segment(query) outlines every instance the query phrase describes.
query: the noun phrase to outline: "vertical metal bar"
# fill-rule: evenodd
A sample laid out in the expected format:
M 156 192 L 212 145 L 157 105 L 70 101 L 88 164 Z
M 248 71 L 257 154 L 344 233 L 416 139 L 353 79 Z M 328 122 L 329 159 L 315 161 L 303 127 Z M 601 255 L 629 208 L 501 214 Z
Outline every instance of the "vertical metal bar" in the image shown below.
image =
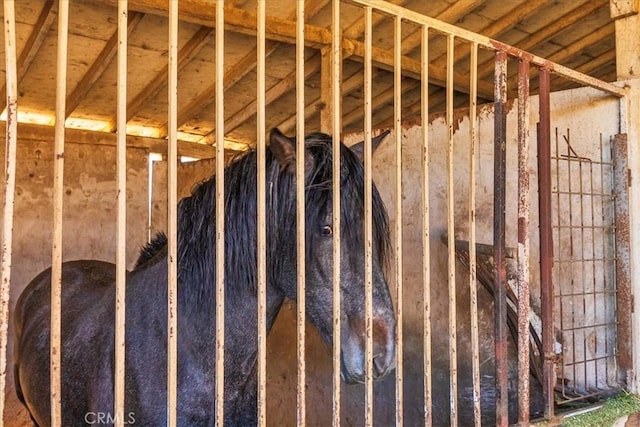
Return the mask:
M 457 317 L 456 294 L 455 265 L 456 260 L 455 253 L 455 228 L 454 217 L 455 207 L 453 178 L 454 180 L 453 139 L 454 132 L 453 125 L 453 103 L 454 49 L 455 37 L 450 33 L 447 37 L 447 64 L 446 113 L 448 147 L 447 156 L 447 220 L 448 242 L 448 260 L 449 322 L 448 326 L 449 332 L 450 391 L 450 421 L 452 427 L 457 426 L 458 405 L 457 362 Z
M 225 193 L 224 189 L 225 183 L 224 175 L 225 159 L 224 134 L 225 136 L 224 121 L 224 56 L 225 52 L 224 45 L 224 2 L 216 2 L 215 62 L 216 66 L 215 77 L 215 92 L 216 168 L 216 311 L 216 394 L 215 423 L 217 427 L 222 427 L 224 423 L 224 389 L 225 377 L 224 373 L 225 355 L 225 258 Z
M 306 244 L 305 231 L 306 227 L 305 208 L 305 147 L 304 143 L 305 131 L 305 92 L 304 88 L 305 82 L 305 27 L 305 2 L 297 2 L 296 41 L 296 141 L 296 174 L 297 226 L 297 357 L 298 363 L 297 406 L 297 425 L 301 427 L 306 426 L 306 358 L 305 354 L 306 336 L 305 322 L 306 318 L 306 278 L 305 274 L 306 268 Z
M 553 341 L 553 311 L 554 293 L 552 279 L 553 255 L 553 246 L 551 216 L 551 174 L 550 161 L 551 157 L 550 146 L 550 74 L 548 69 L 542 68 L 539 75 L 540 84 L 539 107 L 540 120 L 538 136 L 538 164 L 539 186 L 540 262 L 541 298 L 542 332 L 542 340 L 544 356 L 543 375 L 543 392 L 545 403 L 545 418 L 552 418 L 554 414 L 554 387 L 555 375 Z
M 402 171 L 402 129 L 401 125 L 402 115 L 402 38 L 402 20 L 397 15 L 394 19 L 394 129 L 396 153 L 395 197 L 395 272 L 397 315 L 396 338 L 396 426 L 403 426 L 403 383 L 404 379 L 403 358 L 403 270 L 402 266 L 403 250 Z
M 257 220 L 258 227 L 257 236 L 258 254 L 257 258 L 258 266 L 257 272 L 258 288 L 258 426 L 266 426 L 266 304 L 267 300 L 266 295 L 266 186 L 266 78 L 266 0 L 258 0 L 257 5 L 257 110 Z
M 372 368 L 373 360 L 372 327 L 372 258 L 371 254 L 372 236 L 372 224 L 371 207 L 372 203 L 371 174 L 371 144 L 372 122 L 372 7 L 365 7 L 365 42 L 364 65 L 364 166 L 364 187 L 365 191 L 364 204 L 365 219 L 364 223 L 365 237 L 365 337 L 365 426 L 373 426 L 373 389 Z
M 475 214 L 476 204 L 476 171 L 478 135 L 477 122 L 477 90 L 478 68 L 478 42 L 472 42 L 470 46 L 470 110 L 469 114 L 470 128 L 470 152 L 469 175 L 469 273 L 470 295 L 471 337 L 472 361 L 474 424 L 474 426 L 481 427 L 480 383 L 479 336 L 478 311 L 477 286 L 476 239 L 476 218 Z
M 62 256 L 63 200 L 65 115 L 67 60 L 69 1 L 60 0 L 58 11 L 58 21 L 56 87 L 56 112 L 54 154 L 53 216 L 53 231 L 51 301 L 50 375 L 51 387 L 50 391 L 51 405 L 51 426 L 62 426 L 61 397 L 61 304 Z
M 506 144 L 507 56 L 505 52 L 499 51 L 495 55 L 494 133 L 494 259 L 495 295 L 495 346 L 496 380 L 496 426 L 508 426 L 507 359 L 507 319 L 505 241 L 505 198 L 506 176 Z
M 170 427 L 177 427 L 177 324 L 177 311 L 178 307 L 177 294 L 177 177 L 178 156 L 177 151 L 177 102 L 178 80 L 177 72 L 178 62 L 178 1 L 172 1 L 169 5 L 169 53 L 168 106 L 168 229 L 169 233 L 168 240 L 168 314 L 167 325 L 168 329 L 167 366 L 167 422 Z
M 429 29 L 426 25 L 421 27 L 421 106 L 422 138 L 422 154 L 421 158 L 422 180 L 422 243 L 423 265 L 423 346 L 424 386 L 424 404 L 425 426 L 430 427 L 432 423 L 432 397 L 431 374 L 432 367 L 431 354 L 431 327 L 430 278 L 430 256 L 429 183 L 429 139 L 428 135 L 429 131 L 429 53 Z
M 341 228 L 340 165 L 341 101 L 341 47 L 340 6 L 340 0 L 332 0 L 332 44 L 331 48 L 332 60 L 331 96 L 332 110 L 333 164 L 332 172 L 333 192 L 332 200 L 333 210 L 333 321 L 333 427 L 340 426 L 340 398 L 341 394 L 340 383 L 341 338 L 340 315 L 341 311 L 340 272 L 340 259 L 341 255 L 340 246 Z
M 6 77 L 6 95 L 7 117 L 5 140 L 5 163 L 4 176 L 5 192 L 4 196 L 2 237 L 0 293 L 0 424 L 4 423 L 5 392 L 6 386 L 8 332 L 12 255 L 13 225 L 17 147 L 17 102 L 18 94 L 17 89 L 18 83 L 16 57 L 16 43 L 15 2 L 3 2 L 5 63 Z
M 127 98 L 126 94 L 127 80 L 127 52 L 128 18 L 127 0 L 118 0 L 118 9 L 117 104 L 117 197 L 117 205 L 116 268 L 115 334 L 115 348 L 114 407 L 117 425 L 122 426 L 124 422 L 125 398 L 125 328 L 126 280 L 126 153 L 126 114 Z
M 521 426 L 529 424 L 529 356 L 529 308 L 530 292 L 529 285 L 530 269 L 529 265 L 530 243 L 529 227 L 530 219 L 530 210 L 529 191 L 530 187 L 529 164 L 529 122 L 530 118 L 529 63 L 521 59 L 518 64 L 518 255 L 517 259 L 518 269 L 517 281 L 518 289 L 518 419 Z

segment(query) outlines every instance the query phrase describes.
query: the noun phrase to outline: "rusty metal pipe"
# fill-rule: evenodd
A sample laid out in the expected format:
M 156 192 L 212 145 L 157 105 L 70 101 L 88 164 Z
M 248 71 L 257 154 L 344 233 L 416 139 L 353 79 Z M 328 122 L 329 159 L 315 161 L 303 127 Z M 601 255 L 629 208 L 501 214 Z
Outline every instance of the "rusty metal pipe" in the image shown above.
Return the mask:
M 553 329 L 553 301 L 554 293 L 552 279 L 553 249 L 551 215 L 551 178 L 550 125 L 550 73 L 548 69 L 542 68 L 539 75 L 539 108 L 540 120 L 538 128 L 538 141 L 539 217 L 540 251 L 541 310 L 542 320 L 542 337 L 544 357 L 543 374 L 543 392 L 545 403 L 545 418 L 549 419 L 554 416 L 554 384 L 555 376 L 554 372 Z
M 495 350 L 496 372 L 496 425 L 506 427 L 508 423 L 508 403 L 507 380 L 508 371 L 507 360 L 507 310 L 506 287 L 505 232 L 505 213 L 506 165 L 506 144 L 507 56 L 506 52 L 497 51 L 495 57 L 494 146 L 494 257 L 494 276 L 496 281 L 495 286 L 496 291 L 494 296 L 495 318 Z

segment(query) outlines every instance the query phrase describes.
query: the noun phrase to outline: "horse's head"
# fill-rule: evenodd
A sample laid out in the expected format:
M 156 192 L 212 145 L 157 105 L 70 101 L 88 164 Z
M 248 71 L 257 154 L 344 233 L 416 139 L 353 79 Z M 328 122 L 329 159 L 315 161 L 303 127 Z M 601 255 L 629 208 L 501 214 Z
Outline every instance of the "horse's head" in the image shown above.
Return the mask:
M 362 147 L 361 143 L 350 149 L 341 144 L 341 212 L 340 241 L 341 339 L 342 379 L 349 383 L 364 382 L 366 334 L 365 301 L 364 170 L 361 158 Z M 325 342 L 331 343 L 333 339 L 332 305 L 333 299 L 333 249 L 334 235 L 332 192 L 332 138 L 324 134 L 311 134 L 305 139 L 306 235 L 306 311 L 309 318 L 319 330 Z M 372 214 L 373 228 L 372 250 L 373 306 L 372 328 L 373 338 L 373 378 L 381 378 L 395 367 L 395 332 L 396 322 L 387 283 L 383 271 L 389 247 L 389 232 L 387 214 L 377 189 L 373 186 Z M 271 150 L 280 163 L 282 174 L 295 175 L 295 141 L 274 130 L 271 134 Z M 296 293 L 295 266 L 295 252 L 291 252 L 293 259 L 280 284 L 288 297 L 295 300 Z M 386 133 L 372 140 L 374 148 L 385 137 Z M 287 237 L 295 245 L 295 233 Z

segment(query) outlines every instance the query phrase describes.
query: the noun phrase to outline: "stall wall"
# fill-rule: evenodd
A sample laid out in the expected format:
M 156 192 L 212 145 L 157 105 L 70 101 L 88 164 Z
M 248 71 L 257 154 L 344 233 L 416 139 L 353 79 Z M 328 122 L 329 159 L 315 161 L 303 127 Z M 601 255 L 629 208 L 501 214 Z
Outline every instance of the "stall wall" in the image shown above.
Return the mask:
M 116 154 L 114 146 L 66 143 L 64 152 L 65 172 L 64 179 L 63 260 L 94 259 L 115 262 L 116 240 Z M 51 253 L 53 233 L 52 195 L 53 175 L 53 141 L 35 141 L 18 139 L 11 288 L 11 312 L 20 293 L 32 278 L 51 265 Z M 147 162 L 146 151 L 139 149 L 127 149 L 127 258 L 128 268 L 132 266 L 146 237 L 147 217 Z M 12 341 L 10 337 L 8 359 L 5 421 L 7 426 L 32 425 L 24 409 L 17 399 L 13 385 L 12 352 Z M 9 335 L 13 334 L 11 321 Z

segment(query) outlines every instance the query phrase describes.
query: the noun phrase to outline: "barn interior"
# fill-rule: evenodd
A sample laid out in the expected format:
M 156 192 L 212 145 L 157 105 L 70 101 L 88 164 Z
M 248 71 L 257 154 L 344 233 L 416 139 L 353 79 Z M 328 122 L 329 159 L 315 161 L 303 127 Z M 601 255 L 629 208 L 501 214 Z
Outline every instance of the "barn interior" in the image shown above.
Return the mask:
M 116 205 L 117 77 L 117 2 L 112 0 L 70 1 L 65 108 L 65 199 L 63 248 L 65 259 L 92 258 L 114 261 Z M 609 83 L 635 77 L 628 58 L 620 55 L 620 45 L 633 43 L 630 32 L 624 29 L 629 17 L 637 16 L 637 4 L 603 0 L 433 0 L 392 0 L 387 2 L 515 47 L 595 79 Z M 54 127 L 56 120 L 58 1 L 22 0 L 16 3 L 18 94 L 18 146 L 11 307 L 30 278 L 51 264 Z M 167 230 L 167 152 L 169 133 L 168 3 L 164 0 L 129 0 L 128 4 L 126 108 L 127 173 L 127 264 L 131 268 L 141 247 L 157 232 Z M 224 53 L 224 150 L 226 163 L 255 146 L 259 132 L 277 128 L 289 136 L 296 132 L 296 0 L 266 0 L 265 81 L 258 81 L 257 0 L 229 0 L 225 2 Z M 438 167 L 446 168 L 446 125 L 447 91 L 452 87 L 458 137 L 456 164 L 468 163 L 469 108 L 472 76 L 468 42 L 456 42 L 453 58 L 447 58 L 447 38 L 436 31 L 429 33 L 428 124 L 423 123 L 422 108 L 421 28 L 406 22 L 401 34 L 401 127 L 405 164 L 403 197 L 407 200 L 403 218 L 407 254 L 421 251 L 418 225 L 420 189 L 413 179 L 420 174 L 420 129 L 426 124 L 431 132 L 434 177 L 430 202 L 434 212 L 445 212 L 446 175 L 437 176 Z M 215 1 L 179 0 L 177 108 L 178 192 L 182 197 L 215 170 L 216 140 L 216 95 Z M 581 157 L 594 159 L 601 154 L 596 141 L 624 131 L 618 102 L 573 79 L 551 75 L 551 90 L 556 101 L 554 123 L 561 146 L 568 137 Z M 304 131 L 332 133 L 331 84 L 332 1 L 305 0 Z M 361 6 L 344 0 L 339 16 L 342 35 L 341 128 L 347 145 L 362 139 L 365 126 L 364 104 L 365 20 Z M 279 317 L 269 340 L 269 375 L 268 422 L 272 425 L 295 424 L 295 347 L 295 309 L 290 304 Z M 598 370 L 604 379 L 582 382 L 578 394 L 573 383 L 564 399 L 571 408 L 577 395 L 587 403 L 626 387 L 626 372 L 612 354 L 616 344 L 616 311 L 597 318 L 602 336 L 579 336 L 594 348 L 591 367 L 573 369 L 573 376 L 587 376 Z M 395 127 L 393 18 L 383 13 L 373 12 L 372 128 L 389 130 Z M 421 266 L 404 254 L 406 301 L 417 301 L 415 308 L 406 306 L 406 354 L 407 396 L 422 393 Z M 318 403 L 307 407 L 308 419 L 326 423 L 331 410 L 330 351 L 310 326 L 308 333 L 309 400 Z M 480 113 L 480 152 L 491 162 L 494 89 L 494 51 L 478 49 L 476 102 Z M 393 206 L 392 169 L 394 153 L 390 142 L 374 156 L 374 176 L 388 207 Z M 434 216 L 431 243 L 434 283 L 447 278 L 446 249 L 440 238 L 447 229 L 446 216 Z M 478 182 L 486 197 L 478 202 L 480 241 L 491 244 L 492 169 L 487 168 Z M 376 418 L 385 422 L 395 419 L 393 377 L 375 386 Z M 509 143 L 516 143 L 517 60 L 508 60 Z M 344 422 L 362 424 L 362 388 L 344 390 Z M 30 425 L 27 414 L 15 397 L 9 372 L 5 426 Z M 469 194 L 461 181 L 460 204 L 456 211 L 456 237 L 468 240 L 464 199 Z M 405 423 L 423 422 L 423 402 L 406 399 L 404 410 Z M 461 300 L 469 300 L 468 271 L 459 263 L 456 271 Z M 448 392 L 450 363 L 444 357 L 433 380 Z M 257 89 L 265 87 L 265 129 L 258 129 Z M 493 343 L 491 313 L 485 313 L 483 338 L 489 355 Z M 600 304 L 597 295 L 614 295 L 615 289 L 582 288 L 593 297 L 588 304 Z M 440 421 L 449 419 L 448 396 L 433 409 Z M 539 90 L 538 69 L 531 69 L 531 94 L 535 98 Z M 532 391 L 532 417 L 543 416 L 538 395 Z M 517 228 L 508 227 L 508 246 L 517 246 Z M 614 220 L 613 206 L 597 205 L 609 222 Z M 472 385 L 461 381 L 460 402 L 465 403 Z M 461 341 L 469 335 L 466 317 L 459 319 Z M 539 291 L 532 289 L 532 310 L 540 312 Z M 597 273 L 610 278 L 613 264 L 603 264 Z M 446 289 L 431 291 L 435 302 L 446 297 Z M 516 204 L 508 205 L 508 216 L 516 218 Z M 451 82 L 447 75 L 447 60 L 454 64 Z M 442 305 L 440 316 L 446 329 L 446 305 Z M 507 163 L 515 169 L 515 147 Z M 460 371 L 463 375 L 472 368 L 462 361 Z M 481 300 L 490 307 L 490 295 L 480 294 Z M 447 346 L 444 337 L 434 339 L 435 345 Z M 465 165 L 458 169 L 462 177 L 470 173 Z M 517 358 L 512 343 L 510 367 Z M 493 423 L 492 415 L 484 415 L 484 423 Z M 535 169 L 535 154 L 532 150 L 531 169 Z M 540 282 L 534 271 L 532 282 Z

